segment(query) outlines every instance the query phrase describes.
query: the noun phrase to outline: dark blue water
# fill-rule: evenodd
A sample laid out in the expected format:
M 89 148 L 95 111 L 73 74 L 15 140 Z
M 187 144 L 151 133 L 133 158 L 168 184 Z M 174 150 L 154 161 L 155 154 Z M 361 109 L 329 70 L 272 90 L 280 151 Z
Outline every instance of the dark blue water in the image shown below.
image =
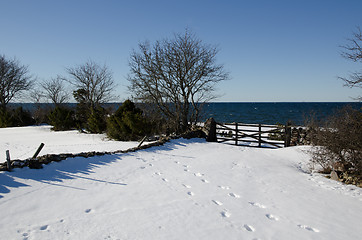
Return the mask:
M 362 109 L 362 102 L 340 103 L 324 102 L 308 102 L 290 103 L 286 102 L 268 103 L 256 103 L 244 102 L 242 103 L 210 103 L 205 106 L 205 113 L 202 120 L 212 117 L 219 122 L 228 123 L 235 122 L 250 123 L 273 124 L 282 123 L 280 124 L 285 124 L 289 121 L 297 125 L 303 125 L 306 119 L 312 114 L 319 120 L 322 120 L 334 113 L 335 111 L 348 105 L 356 109 Z
M 216 121 L 224 123 L 238 122 L 243 123 L 277 124 L 278 123 L 284 124 L 290 121 L 296 125 L 303 125 L 306 119 L 313 113 L 318 120 L 322 120 L 332 114 L 337 110 L 347 105 L 349 105 L 356 109 L 362 109 L 362 102 L 356 102 L 345 103 L 337 102 L 302 102 L 296 103 L 294 102 L 290 103 L 286 102 L 268 103 L 253 103 L 249 102 L 233 103 L 209 103 L 204 106 L 204 113 L 200 120 L 204 121 L 210 117 L 213 117 Z M 22 104 L 13 104 L 13 107 L 24 106 L 22 107 L 30 111 L 35 109 L 35 104 L 24 103 Z M 107 104 L 115 109 L 121 104 L 117 103 Z M 70 106 L 75 106 L 75 104 L 70 104 Z

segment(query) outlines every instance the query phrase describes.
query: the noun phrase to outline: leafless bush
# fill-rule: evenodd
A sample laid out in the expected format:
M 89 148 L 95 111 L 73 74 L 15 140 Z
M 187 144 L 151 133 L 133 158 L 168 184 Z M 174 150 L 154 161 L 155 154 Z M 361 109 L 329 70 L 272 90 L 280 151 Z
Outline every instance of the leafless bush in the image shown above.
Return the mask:
M 361 110 L 352 109 L 351 107 L 345 107 L 332 116 L 327 119 L 322 126 L 318 127 L 315 125 L 311 127 L 314 132 L 312 140 L 313 147 L 312 152 L 312 159 L 313 163 L 320 165 L 326 173 L 331 170 L 335 170 L 336 166 L 344 169 L 340 171 L 350 172 L 351 174 L 362 176 L 362 114 Z

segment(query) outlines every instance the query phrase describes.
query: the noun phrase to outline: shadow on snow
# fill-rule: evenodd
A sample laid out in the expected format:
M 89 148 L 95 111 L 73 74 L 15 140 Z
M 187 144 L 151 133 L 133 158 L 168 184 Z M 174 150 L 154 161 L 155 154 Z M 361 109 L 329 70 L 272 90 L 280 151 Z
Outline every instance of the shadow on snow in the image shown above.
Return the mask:
M 106 165 L 108 165 L 120 159 L 120 154 L 115 154 L 113 155 L 96 156 L 89 158 L 75 157 L 77 158 L 69 158 L 60 162 L 53 162 L 47 165 L 43 165 L 43 169 L 32 169 L 26 168 L 20 169 L 16 169 L 11 172 L 0 172 L 0 199 L 4 196 L 2 195 L 10 192 L 10 188 L 27 187 L 32 186 L 25 183 L 19 182 L 16 179 L 32 180 L 47 184 L 77 189 L 80 190 L 86 190 L 62 184 L 64 180 L 80 178 L 92 181 L 102 182 L 110 184 L 125 185 L 128 184 L 107 181 L 79 175 L 77 174 L 90 175 L 93 171 L 93 169 Z
M 108 165 L 121 159 L 121 156 L 133 155 L 131 153 L 127 153 L 125 154 L 117 154 L 98 156 L 87 158 L 78 157 L 74 158 L 69 158 L 60 162 L 53 162 L 47 165 L 43 165 L 43 169 L 32 169 L 26 168 L 20 169 L 16 169 L 11 172 L 0 172 L 0 200 L 6 194 L 10 192 L 11 188 L 30 187 L 32 186 L 18 181 L 16 179 L 30 180 L 37 181 L 42 183 L 81 190 L 85 190 L 85 189 L 64 185 L 62 181 L 69 179 L 75 179 L 80 178 L 93 181 L 126 186 L 125 183 L 112 182 L 85 176 L 83 175 L 89 175 L 93 173 L 93 169 Z M 185 147 L 190 143 L 202 143 L 206 141 L 202 139 L 193 139 L 189 140 L 185 139 L 176 139 L 164 144 L 164 145 L 141 150 L 140 151 L 150 152 L 157 151 L 171 151 L 181 147 Z M 191 158 L 188 156 L 182 156 L 184 157 Z

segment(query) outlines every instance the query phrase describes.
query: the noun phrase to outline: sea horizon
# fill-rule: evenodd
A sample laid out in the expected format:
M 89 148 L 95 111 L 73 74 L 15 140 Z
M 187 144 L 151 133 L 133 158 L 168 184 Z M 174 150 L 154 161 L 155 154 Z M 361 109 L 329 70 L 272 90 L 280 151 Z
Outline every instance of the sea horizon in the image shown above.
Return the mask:
M 362 109 L 362 102 L 349 102 L 207 102 L 203 107 L 203 112 L 198 121 L 203 122 L 212 116 L 216 121 L 225 123 L 238 122 L 242 123 L 279 124 L 286 124 L 288 121 L 295 125 L 304 125 L 307 119 L 313 116 L 317 120 L 324 120 L 334 113 L 338 110 L 346 106 L 350 106 L 355 109 Z M 37 105 L 36 103 L 11 103 L 10 106 L 17 107 L 21 106 L 26 110 L 31 111 L 35 109 Z M 114 102 L 105 104 L 106 106 L 110 106 L 115 110 L 123 103 L 121 102 Z M 40 103 L 40 106 L 51 106 L 53 103 Z M 67 103 L 72 106 L 77 103 Z

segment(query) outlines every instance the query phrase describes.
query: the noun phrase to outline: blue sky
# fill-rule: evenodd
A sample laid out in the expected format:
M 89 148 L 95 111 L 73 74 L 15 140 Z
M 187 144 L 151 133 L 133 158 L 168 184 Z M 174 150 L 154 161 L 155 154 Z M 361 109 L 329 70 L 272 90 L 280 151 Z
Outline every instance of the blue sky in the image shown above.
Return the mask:
M 188 28 L 207 44 L 217 45 L 220 51 L 217 57 L 218 63 L 224 64 L 226 70 L 230 72 L 231 79 L 219 84 L 217 94 L 222 95 L 217 101 L 256 102 L 351 101 L 351 97 L 361 95 L 361 90 L 344 87 L 338 76 L 344 76 L 361 68 L 361 64 L 350 62 L 340 56 L 342 50 L 339 46 L 344 44 L 358 25 L 362 27 L 362 1 L 358 0 L 270 1 L 256 0 L 210 1 L 184 0 L 180 1 L 94 0 L 64 0 L 60 1 L 42 0 L 0 0 L 0 54 L 5 54 L 8 58 L 16 57 L 21 63 L 29 66 L 30 72 L 41 80 L 66 74 L 65 68 L 81 64 L 90 59 L 102 65 L 106 64 L 113 72 L 114 79 L 118 85 L 116 92 L 123 100 L 131 96 L 127 91 L 128 83 L 126 79 L 129 70 L 128 61 L 132 49 L 137 49 L 138 43 L 146 40 L 153 41 L 169 37 Z

